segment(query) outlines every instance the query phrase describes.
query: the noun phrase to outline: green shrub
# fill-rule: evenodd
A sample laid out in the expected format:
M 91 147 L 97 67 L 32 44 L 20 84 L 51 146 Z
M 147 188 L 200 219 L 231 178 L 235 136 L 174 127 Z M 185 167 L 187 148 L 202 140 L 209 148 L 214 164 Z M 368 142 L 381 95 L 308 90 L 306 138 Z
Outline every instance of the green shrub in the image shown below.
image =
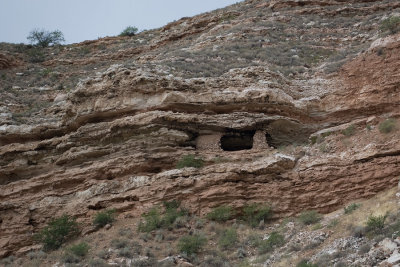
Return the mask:
M 314 211 L 305 211 L 300 214 L 299 217 L 300 222 L 301 222 L 306 225 L 310 225 L 318 222 L 322 219 L 322 215 L 318 213 L 319 212 L 312 210 Z
M 344 212 L 345 214 L 349 214 L 353 212 L 353 211 L 357 209 L 362 205 L 355 203 L 353 203 L 344 208 Z
M 272 214 L 272 210 L 270 206 L 263 205 L 255 203 L 243 207 L 243 218 L 250 226 L 255 227 L 263 220 L 265 221 L 271 218 Z
M 284 243 L 284 237 L 280 234 L 277 232 L 272 232 L 268 238 L 269 239 L 263 240 L 259 243 L 259 252 L 262 254 L 272 251 L 273 251 L 274 248 L 282 246 Z
M 231 219 L 233 216 L 233 210 L 231 207 L 224 205 L 223 205 L 213 209 L 210 213 L 207 214 L 207 218 L 210 220 L 221 222 L 224 222 Z
M 393 16 L 386 19 L 382 22 L 381 27 L 380 27 L 383 32 L 389 32 L 390 34 L 394 34 L 400 31 L 400 17 L 398 16 Z
M 61 216 L 61 217 L 51 220 L 48 225 L 39 232 L 35 237 L 37 241 L 41 242 L 44 246 L 44 250 L 52 250 L 57 249 L 64 243 L 71 238 L 77 235 L 79 231 L 78 225 L 74 217 L 66 215 Z
M 387 119 L 381 123 L 380 123 L 379 127 L 379 131 L 382 133 L 389 133 L 395 129 L 396 127 L 396 120 L 392 118 L 389 118 Z
M 203 167 L 204 163 L 203 159 L 199 158 L 197 158 L 193 155 L 186 155 L 184 156 L 183 156 L 179 162 L 178 162 L 176 167 L 179 169 L 186 167 L 190 167 L 199 168 Z
M 356 128 L 354 125 L 351 125 L 349 126 L 345 129 L 342 131 L 342 134 L 346 136 L 350 136 L 354 135 Z
M 218 244 L 224 249 L 227 249 L 235 245 L 238 239 L 237 231 L 233 228 L 230 228 L 223 230 L 220 236 Z
M 139 224 L 138 230 L 142 232 L 150 232 L 159 228 L 170 228 L 175 222 L 178 218 L 186 216 L 189 213 L 183 209 L 178 209 L 180 203 L 174 200 L 170 202 L 164 202 L 165 212 L 163 216 L 161 216 L 160 208 L 154 207 L 148 212 L 142 215 L 145 221 L 141 221 Z
M 29 34 L 27 38 L 31 43 L 37 46 L 44 47 L 48 47 L 51 43 L 52 45 L 59 44 L 65 41 L 62 31 L 56 30 L 52 32 L 46 31 L 45 30 L 33 29 Z
M 122 32 L 121 32 L 119 36 L 133 36 L 138 32 L 138 28 L 131 26 L 126 27 Z
M 155 207 L 151 209 L 150 208 L 149 212 L 143 214 L 142 216 L 144 219 L 144 221 L 141 221 L 139 224 L 138 230 L 142 232 L 150 232 L 156 229 L 161 227 L 162 223 L 160 213 L 158 209 L 158 208 Z
M 385 225 L 385 221 L 387 217 L 387 215 L 383 215 L 377 216 L 370 215 L 368 218 L 366 225 L 367 225 L 367 231 L 370 232 L 378 233 L 381 232 Z
M 174 200 L 170 202 L 164 202 L 165 212 L 161 220 L 161 226 L 167 228 L 171 227 L 176 221 L 179 217 L 187 216 L 188 212 L 186 210 L 182 209 L 182 208 L 178 210 L 180 204 L 178 201 Z
M 318 137 L 316 136 L 312 136 L 310 139 L 312 145 L 316 144 L 317 140 Z
M 320 223 L 315 223 L 317 224 L 313 225 L 312 230 L 315 231 L 323 228 L 323 225 Z
M 105 211 L 99 212 L 95 215 L 95 217 L 92 223 L 98 227 L 103 227 L 108 224 L 111 224 L 115 219 L 115 214 L 116 210 L 114 209 L 110 209 Z
M 311 263 L 309 263 L 308 260 L 302 260 L 295 266 L 298 267 L 319 267 L 315 264 Z
M 90 246 L 85 242 L 81 242 L 81 243 L 74 245 L 68 248 L 68 251 L 75 255 L 79 257 L 83 257 L 86 256 L 90 248 Z
M 195 254 L 201 250 L 203 246 L 207 243 L 207 239 L 204 236 L 200 235 L 189 235 L 181 238 L 178 243 L 178 250 L 183 253 L 185 253 L 189 255 Z

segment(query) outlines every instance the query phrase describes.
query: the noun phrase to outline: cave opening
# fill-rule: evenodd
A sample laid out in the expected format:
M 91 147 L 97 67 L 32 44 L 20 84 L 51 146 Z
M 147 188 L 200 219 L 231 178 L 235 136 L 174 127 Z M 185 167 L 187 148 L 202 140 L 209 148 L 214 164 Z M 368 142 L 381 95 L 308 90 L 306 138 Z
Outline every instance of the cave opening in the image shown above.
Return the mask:
M 253 145 L 253 137 L 255 133 L 255 131 L 232 131 L 226 133 L 222 136 L 220 141 L 221 145 L 221 148 L 225 151 L 234 151 L 247 150 L 252 149 Z

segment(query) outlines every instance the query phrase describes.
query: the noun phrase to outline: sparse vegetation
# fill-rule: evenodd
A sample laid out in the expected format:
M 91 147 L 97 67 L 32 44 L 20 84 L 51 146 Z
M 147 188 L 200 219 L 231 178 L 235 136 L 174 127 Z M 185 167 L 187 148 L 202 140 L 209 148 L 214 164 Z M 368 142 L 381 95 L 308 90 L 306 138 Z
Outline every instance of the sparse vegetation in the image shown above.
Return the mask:
M 210 213 L 207 214 L 207 218 L 210 220 L 216 221 L 219 222 L 224 222 L 231 219 L 232 218 L 234 214 L 233 209 L 229 206 L 223 205 L 213 209 Z
M 155 207 L 151 209 L 146 213 L 142 214 L 142 216 L 144 219 L 144 221 L 141 221 L 139 224 L 139 229 L 137 229 L 141 232 L 150 232 L 156 229 L 161 227 L 162 223 L 161 222 L 161 218 L 160 211 Z
M 98 212 L 95 216 L 94 221 L 93 219 L 93 224 L 98 227 L 103 227 L 108 224 L 111 224 L 115 219 L 115 214 L 116 210 L 114 209 L 111 209 L 100 212 Z
M 133 257 L 133 253 L 129 247 L 123 247 L 125 248 L 120 248 L 122 249 L 118 250 L 118 255 L 122 257 L 131 258 Z
M 26 53 L 28 56 L 30 62 L 33 63 L 40 63 L 46 60 L 45 54 L 44 53 L 42 49 L 43 48 L 38 47 L 34 47 L 26 51 Z
M 261 240 L 259 244 L 259 252 L 262 254 L 269 252 L 274 250 L 274 248 L 282 246 L 284 243 L 284 236 L 277 232 L 272 232 L 266 240 Z
M 44 228 L 35 236 L 37 241 L 41 242 L 44 246 L 44 250 L 52 250 L 57 249 L 64 243 L 68 240 L 77 235 L 79 231 L 78 225 L 75 219 L 76 218 L 66 215 L 61 216 L 61 217 L 51 220 L 48 225 Z
M 345 214 L 349 214 L 351 213 L 360 207 L 360 204 L 356 203 L 353 203 L 344 208 L 344 212 Z
M 328 223 L 328 228 L 332 228 L 338 225 L 339 223 L 339 219 L 336 218 L 336 219 L 331 220 L 329 224 Z
M 86 242 L 82 242 L 75 245 L 73 245 L 67 249 L 70 252 L 79 257 L 83 257 L 86 256 L 89 251 L 90 247 Z
M 185 155 L 187 156 L 183 156 L 179 162 L 178 162 L 176 167 L 179 169 L 186 167 L 190 167 L 199 168 L 203 167 L 204 163 L 203 159 L 195 157 L 194 155 Z
M 353 125 L 348 126 L 346 129 L 345 128 L 342 132 L 343 135 L 347 136 L 351 136 L 355 134 L 356 127 Z
M 111 242 L 111 246 L 116 249 L 121 249 L 129 247 L 129 240 L 125 239 L 113 239 Z
M 177 219 L 185 216 L 189 213 L 185 209 L 179 208 L 180 204 L 178 201 L 174 200 L 170 202 L 164 202 L 165 211 L 163 216 L 161 216 L 160 208 L 154 207 L 148 212 L 142 215 L 145 221 L 141 221 L 139 224 L 138 230 L 142 232 L 150 232 L 159 228 L 169 228 L 173 226 Z
M 392 132 L 396 127 L 396 120 L 392 118 L 391 118 L 386 119 L 386 120 L 379 124 L 379 131 L 386 134 Z
M 381 31 L 385 33 L 394 34 L 400 31 L 400 16 L 391 16 L 383 21 L 381 24 Z
M 50 45 L 54 45 L 59 44 L 65 41 L 64 37 L 62 32 L 58 30 L 51 32 L 45 30 L 33 29 L 29 34 L 27 38 L 31 43 L 37 46 L 42 47 L 47 47 Z
M 178 245 L 178 249 L 180 252 L 185 253 L 188 255 L 190 255 L 198 253 L 207 242 L 207 239 L 202 235 L 197 234 L 193 235 L 190 235 L 182 237 L 179 241 Z
M 318 211 L 312 210 L 310 211 L 306 211 L 302 212 L 299 216 L 299 221 L 303 223 L 305 225 L 310 225 L 318 222 L 322 219 L 322 215 L 317 212 Z
M 91 259 L 89 262 L 89 267 L 108 267 L 110 266 L 105 260 L 101 259 Z
M 138 32 L 138 28 L 137 27 L 129 26 L 125 28 L 120 34 L 120 36 L 133 36 Z
M 163 227 L 168 228 L 172 226 L 177 220 L 179 218 L 183 217 L 188 214 L 188 211 L 184 209 L 180 208 L 179 209 L 180 204 L 178 201 L 174 200 L 172 201 L 163 203 L 165 208 L 165 213 L 161 220 L 161 223 Z M 180 226 L 179 224 L 178 227 Z
M 302 260 L 295 266 L 298 267 L 318 267 L 318 265 L 311 263 L 307 260 Z
M 385 221 L 387 217 L 387 215 L 382 215 L 376 216 L 370 215 L 366 223 L 367 229 L 368 232 L 379 233 L 382 231 L 385 225 Z
M 141 221 L 139 224 L 138 230 L 142 232 L 150 232 L 156 229 L 161 227 L 162 223 L 160 214 L 159 209 L 158 209 L 155 207 L 154 207 L 148 211 L 149 212 L 143 214 L 142 216 L 144 219 L 144 221 Z
M 243 207 L 243 220 L 249 224 L 250 226 L 255 227 L 259 225 L 261 221 L 266 221 L 271 218 L 272 214 L 272 210 L 270 206 L 255 203 Z
M 312 145 L 316 144 L 317 140 L 317 136 L 312 136 L 310 139 L 310 141 Z
M 226 249 L 232 248 L 238 240 L 238 237 L 236 229 L 232 228 L 227 228 L 222 231 L 220 235 L 219 241 L 218 243 L 221 248 Z

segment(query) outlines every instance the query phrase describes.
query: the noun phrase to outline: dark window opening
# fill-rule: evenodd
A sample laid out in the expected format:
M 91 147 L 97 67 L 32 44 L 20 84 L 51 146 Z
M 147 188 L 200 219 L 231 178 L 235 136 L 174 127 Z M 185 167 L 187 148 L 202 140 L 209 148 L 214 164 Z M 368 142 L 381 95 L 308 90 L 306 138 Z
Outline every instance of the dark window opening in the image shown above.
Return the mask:
M 266 133 L 265 135 L 267 144 L 271 147 L 276 148 L 277 148 L 276 144 L 274 144 L 272 137 L 269 133 Z
M 255 131 L 237 131 L 233 132 L 229 132 L 225 134 L 225 135 L 221 137 L 221 148 L 225 151 L 232 151 L 247 150 L 252 149 L 253 145 L 253 137 L 255 133 Z

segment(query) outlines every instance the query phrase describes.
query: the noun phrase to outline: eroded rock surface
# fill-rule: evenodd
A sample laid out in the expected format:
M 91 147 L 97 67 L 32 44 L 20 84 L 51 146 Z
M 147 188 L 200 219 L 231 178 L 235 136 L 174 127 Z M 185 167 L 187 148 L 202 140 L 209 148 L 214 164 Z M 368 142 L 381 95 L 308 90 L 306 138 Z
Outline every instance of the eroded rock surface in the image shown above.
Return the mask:
M 400 174 L 400 131 L 380 132 L 379 125 L 389 117 L 398 124 L 400 114 L 399 35 L 377 38 L 380 17 L 374 17 L 369 26 L 354 20 L 353 34 L 345 27 L 337 29 L 335 22 L 357 16 L 366 18 L 375 12 L 382 17 L 400 9 L 399 5 L 390 1 L 355 1 L 354 5 L 322 0 L 318 1 L 246 1 L 216 13 L 208 13 L 180 20 L 155 31 L 153 38 L 135 37 L 135 47 L 122 47 L 116 52 L 102 52 L 101 47 L 123 39 L 115 37 L 74 45 L 66 50 L 89 46 L 100 51 L 73 62 L 61 51 L 59 56 L 43 62 L 41 66 L 76 68 L 106 61 L 107 69 L 88 73 L 84 71 L 79 83 L 68 92 L 59 92 L 51 87 L 16 87 L 12 90 L 40 94 L 47 102 L 28 115 L 22 112 L 20 94 L 4 90 L 0 118 L 0 257 L 26 249 L 33 244 L 32 235 L 52 218 L 67 213 L 78 217 L 84 225 L 89 225 L 93 214 L 100 209 L 115 208 L 120 212 L 136 216 L 161 201 L 176 199 L 196 214 L 204 214 L 214 207 L 225 203 L 238 208 L 249 202 L 267 202 L 271 204 L 276 218 L 295 214 L 306 209 L 329 212 L 356 198 L 366 198 L 396 185 Z M 279 54 L 289 50 L 288 63 L 299 68 L 294 70 L 270 56 L 260 57 L 258 63 L 248 61 L 250 51 L 242 51 L 233 57 L 244 57 L 222 74 L 210 75 L 201 70 L 195 75 L 184 71 L 196 65 L 197 55 L 210 51 L 220 51 L 214 56 L 210 55 L 206 65 L 226 60 L 230 42 L 239 42 L 239 48 L 249 42 L 248 36 L 258 38 L 251 51 L 274 46 Z M 278 40 L 263 38 L 265 34 L 279 32 L 279 28 L 296 19 L 302 19 L 297 28 L 284 28 L 285 37 L 305 45 L 280 52 Z M 358 48 L 354 58 L 345 58 L 346 64 L 329 74 L 323 69 L 332 63 L 329 58 L 340 47 L 344 49 Z M 191 168 L 176 169 L 176 164 L 183 155 L 195 154 L 205 160 L 205 166 L 199 169 Z M 49 72 L 62 79 L 76 70 L 68 69 L 71 73 Z M 350 126 L 354 127 L 352 134 L 342 134 Z M 188 66 L 181 68 L 182 61 Z

